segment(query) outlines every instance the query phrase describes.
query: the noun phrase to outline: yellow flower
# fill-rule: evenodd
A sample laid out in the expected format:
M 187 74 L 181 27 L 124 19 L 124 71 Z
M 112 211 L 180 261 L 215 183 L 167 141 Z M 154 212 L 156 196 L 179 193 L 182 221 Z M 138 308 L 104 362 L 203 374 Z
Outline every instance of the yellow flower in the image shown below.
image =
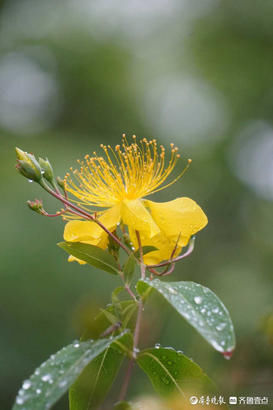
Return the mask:
M 178 149 L 171 143 L 171 154 L 168 163 L 166 160 L 165 149 L 161 144 L 159 148 L 155 139 L 149 141 L 144 137 L 138 144 L 134 135 L 132 143 L 128 143 L 124 135 L 121 144 L 114 147 L 100 145 L 104 152 L 104 156 L 99 156 L 94 152 L 93 156 L 86 156 L 84 161 L 79 161 L 80 169 L 71 169 L 72 173 L 66 175 L 64 183 L 66 191 L 75 197 L 74 201 L 85 210 L 98 213 L 100 222 L 112 233 L 120 222 L 127 226 L 131 240 L 136 250 L 139 246 L 136 233 L 138 230 L 142 246 L 154 246 L 158 249 L 145 255 L 144 260 L 145 264 L 155 264 L 163 260 L 169 260 L 176 246 L 176 255 L 187 245 L 191 236 L 207 225 L 207 218 L 203 211 L 194 201 L 187 197 L 179 198 L 168 202 L 158 203 L 142 198 L 166 188 L 178 180 L 182 175 L 184 171 L 170 182 L 163 185 L 173 170 L 179 158 Z M 108 240 L 107 235 L 95 222 L 76 220 L 74 214 L 68 217 L 74 219 L 66 224 L 64 235 L 64 240 L 92 244 L 103 248 L 107 247 Z M 76 260 L 70 256 L 69 260 Z M 102 209 L 99 213 L 97 209 Z

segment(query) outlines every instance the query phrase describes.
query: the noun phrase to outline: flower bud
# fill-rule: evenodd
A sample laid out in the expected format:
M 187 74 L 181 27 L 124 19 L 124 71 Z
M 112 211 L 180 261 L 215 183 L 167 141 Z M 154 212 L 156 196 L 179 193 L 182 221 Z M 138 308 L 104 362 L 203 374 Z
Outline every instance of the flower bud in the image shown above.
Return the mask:
M 39 163 L 42 169 L 42 174 L 45 179 L 49 182 L 52 182 L 53 180 L 53 169 L 48 159 L 44 159 L 40 157 L 39 159 Z
M 39 214 L 43 214 L 44 210 L 43 208 L 43 204 L 41 200 L 36 199 L 35 201 L 27 201 L 27 203 L 30 209 Z
M 42 175 L 41 168 L 39 164 L 34 155 L 31 154 L 23 151 L 18 148 L 16 148 L 17 163 L 16 167 L 21 174 L 27 178 L 34 181 L 39 182 L 41 181 Z
M 29 162 L 18 160 L 17 159 L 16 169 L 25 177 L 31 181 L 39 182 L 41 179 L 41 173 L 37 172 L 35 168 L 32 167 L 29 163 Z

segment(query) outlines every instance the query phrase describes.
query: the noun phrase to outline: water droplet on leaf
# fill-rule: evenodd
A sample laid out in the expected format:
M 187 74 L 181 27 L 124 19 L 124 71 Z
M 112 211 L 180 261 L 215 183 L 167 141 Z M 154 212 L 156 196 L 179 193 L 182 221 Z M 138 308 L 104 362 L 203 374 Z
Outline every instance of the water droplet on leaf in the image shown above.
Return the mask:
M 26 390 L 30 388 L 31 387 L 31 383 L 30 380 L 25 380 L 22 387 L 23 387 L 24 390 Z

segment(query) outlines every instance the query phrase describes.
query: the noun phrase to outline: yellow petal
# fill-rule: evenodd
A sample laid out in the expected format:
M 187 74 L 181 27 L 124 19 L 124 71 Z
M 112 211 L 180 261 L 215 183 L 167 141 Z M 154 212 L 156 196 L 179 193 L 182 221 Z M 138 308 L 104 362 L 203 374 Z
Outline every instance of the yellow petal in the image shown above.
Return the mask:
M 138 231 L 146 236 L 145 237 L 151 238 L 160 232 L 160 230 L 143 204 L 140 200 L 124 200 L 122 203 L 121 212 L 122 220 L 124 224 L 128 225 L 129 228 L 135 231 Z
M 179 246 L 186 246 L 191 236 L 206 226 L 208 221 L 205 214 L 196 202 L 187 197 L 183 197 L 168 202 L 160 203 L 149 201 L 145 201 L 145 204 L 150 208 L 151 214 L 154 220 L 168 239 L 175 242 L 180 234 Z
M 91 221 L 81 221 L 75 220 L 67 223 L 65 227 L 64 233 L 64 237 L 65 241 L 72 242 L 79 242 L 94 245 L 106 249 L 108 244 L 108 236 L 106 232 L 96 223 Z M 120 220 L 120 206 L 116 206 L 107 210 L 101 215 L 99 219 L 108 230 L 112 231 L 116 228 L 117 224 Z M 85 264 L 85 262 L 71 255 L 68 259 L 69 262 L 76 261 L 81 264 Z
M 102 235 L 106 234 L 104 230 L 96 223 L 91 221 L 86 221 L 72 220 L 66 224 L 64 232 L 64 240 L 71 242 L 79 242 L 88 241 L 96 239 L 100 239 Z M 110 231 L 114 230 L 117 224 L 120 220 L 120 208 L 118 205 L 103 212 L 99 219 L 102 224 Z
M 102 214 L 99 218 L 100 222 L 110 231 L 112 232 L 116 227 L 118 223 L 119 223 L 121 218 L 121 214 L 120 205 L 117 205 L 111 208 L 110 208 L 102 213 Z
M 95 241 L 95 242 L 99 240 L 104 231 L 94 222 L 90 221 L 84 221 L 72 220 L 66 224 L 64 232 L 64 237 L 65 241 L 72 242 L 78 242 Z

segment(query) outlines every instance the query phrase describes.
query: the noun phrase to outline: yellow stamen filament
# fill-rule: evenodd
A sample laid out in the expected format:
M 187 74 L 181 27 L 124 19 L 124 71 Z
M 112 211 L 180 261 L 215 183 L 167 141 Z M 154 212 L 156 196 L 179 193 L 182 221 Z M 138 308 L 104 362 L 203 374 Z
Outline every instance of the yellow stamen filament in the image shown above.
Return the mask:
M 144 138 L 137 143 L 136 136 L 132 136 L 133 142 L 129 144 L 124 133 L 121 145 L 116 145 L 115 150 L 110 146 L 100 145 L 104 152 L 104 156 L 98 156 L 95 152 L 92 156 L 86 155 L 83 161 L 78 161 L 80 168 L 75 170 L 71 169 L 71 175 L 69 172 L 65 177 L 64 182 L 66 191 L 74 195 L 78 199 L 74 201 L 84 206 L 106 208 L 111 207 L 121 202 L 125 199 L 139 199 L 170 186 L 180 178 L 186 169 L 172 181 L 165 186 L 161 186 L 172 172 L 180 156 L 177 152 L 178 148 L 171 144 L 171 155 L 169 160 L 166 164 L 165 148 L 162 145 L 158 147 L 156 140 L 148 140 Z

